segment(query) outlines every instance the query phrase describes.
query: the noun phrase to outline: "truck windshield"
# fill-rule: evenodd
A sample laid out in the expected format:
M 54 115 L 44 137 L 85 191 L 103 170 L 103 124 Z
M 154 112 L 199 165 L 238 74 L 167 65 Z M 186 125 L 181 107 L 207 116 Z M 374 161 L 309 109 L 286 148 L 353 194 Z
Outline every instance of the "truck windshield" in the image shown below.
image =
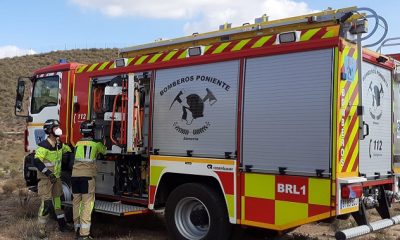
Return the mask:
M 36 79 L 33 89 L 32 99 L 31 104 L 31 114 L 35 114 L 40 112 L 40 111 L 46 107 L 51 106 L 56 106 L 58 102 L 59 84 L 59 77 L 57 76 L 49 76 L 51 77 L 40 78 Z

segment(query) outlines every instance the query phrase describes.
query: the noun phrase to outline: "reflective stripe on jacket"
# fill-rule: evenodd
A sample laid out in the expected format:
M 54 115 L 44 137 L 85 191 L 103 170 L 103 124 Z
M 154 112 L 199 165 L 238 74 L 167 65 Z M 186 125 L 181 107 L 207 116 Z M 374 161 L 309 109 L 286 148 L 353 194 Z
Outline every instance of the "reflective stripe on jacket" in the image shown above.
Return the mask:
M 75 159 L 72 174 L 73 177 L 95 177 L 97 169 L 95 161 L 98 155 L 101 154 L 106 155 L 106 146 L 100 142 L 95 141 L 91 138 L 84 138 L 77 142 L 75 149 Z
M 41 161 L 45 164 L 46 168 L 53 172 L 56 176 L 56 177 L 60 177 L 61 175 L 61 167 L 62 157 L 63 153 L 71 152 L 71 150 L 69 146 L 60 142 L 58 143 L 53 147 L 47 139 L 39 143 L 38 147 L 35 152 L 35 158 L 39 159 Z M 41 178 L 47 178 L 47 176 L 42 173 L 43 172 L 38 171 L 38 177 Z

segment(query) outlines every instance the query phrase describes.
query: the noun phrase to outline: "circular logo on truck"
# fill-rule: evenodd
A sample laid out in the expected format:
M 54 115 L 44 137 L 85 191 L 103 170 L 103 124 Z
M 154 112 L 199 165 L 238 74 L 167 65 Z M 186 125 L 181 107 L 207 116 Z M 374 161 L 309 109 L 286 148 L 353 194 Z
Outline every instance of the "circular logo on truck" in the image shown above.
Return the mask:
M 363 80 L 364 84 L 367 84 L 368 88 L 367 97 L 371 99 L 370 105 L 368 109 L 370 115 L 373 120 L 378 121 L 381 119 L 383 111 L 384 105 L 384 101 L 382 101 L 385 94 L 391 94 L 387 92 L 388 84 L 382 73 L 377 69 L 371 69 L 364 75 Z
M 230 85 L 217 78 L 205 75 L 190 75 L 176 80 L 162 88 L 160 92 L 160 96 L 167 96 L 164 101 L 167 101 L 169 105 L 168 111 L 173 115 L 173 119 L 172 126 L 176 132 L 182 135 L 184 140 L 198 140 L 198 137 L 208 131 L 212 125 L 212 123 L 215 119 L 215 116 L 208 116 L 211 112 L 216 113 L 213 110 L 217 104 L 219 98 L 215 92 L 218 92 L 215 87 L 221 88 L 224 92 L 228 92 L 230 89 Z

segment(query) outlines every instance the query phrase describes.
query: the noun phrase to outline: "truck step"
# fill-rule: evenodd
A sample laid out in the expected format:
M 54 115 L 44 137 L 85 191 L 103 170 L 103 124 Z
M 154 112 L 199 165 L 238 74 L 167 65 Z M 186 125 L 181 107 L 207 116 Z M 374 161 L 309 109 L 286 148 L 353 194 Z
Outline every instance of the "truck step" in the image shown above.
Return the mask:
M 138 214 L 142 214 L 148 212 L 148 208 L 145 207 L 132 205 L 124 204 L 120 202 L 112 202 L 101 200 L 96 200 L 94 206 L 94 211 L 97 212 L 118 216 L 125 216 Z M 72 201 L 68 202 L 63 202 L 62 204 L 63 206 L 72 207 Z

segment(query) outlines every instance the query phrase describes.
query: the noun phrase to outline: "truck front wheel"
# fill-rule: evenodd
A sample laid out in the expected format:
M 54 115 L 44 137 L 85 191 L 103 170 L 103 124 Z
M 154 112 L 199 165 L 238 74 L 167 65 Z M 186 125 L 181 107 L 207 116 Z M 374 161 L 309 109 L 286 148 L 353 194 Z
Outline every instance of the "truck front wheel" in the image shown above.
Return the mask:
M 227 211 L 226 204 L 222 196 L 213 189 L 202 184 L 196 183 L 187 183 L 176 188 L 170 195 L 167 200 L 165 212 L 168 231 L 171 239 L 176 239 L 181 240 L 185 239 L 196 240 L 204 240 L 213 239 L 224 240 L 230 238 L 231 229 L 231 225 L 229 222 Z

